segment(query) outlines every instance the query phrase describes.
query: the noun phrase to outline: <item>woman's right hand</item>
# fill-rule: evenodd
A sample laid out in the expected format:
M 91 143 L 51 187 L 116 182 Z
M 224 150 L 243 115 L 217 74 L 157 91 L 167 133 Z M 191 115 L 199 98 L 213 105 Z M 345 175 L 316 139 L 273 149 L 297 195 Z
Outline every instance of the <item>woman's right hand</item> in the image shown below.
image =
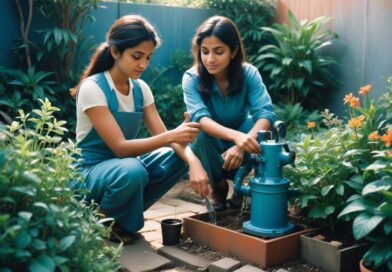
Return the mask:
M 245 133 L 239 132 L 238 131 L 236 137 L 234 137 L 234 141 L 235 145 L 249 153 L 260 153 L 261 151 L 259 144 L 251 135 Z
M 192 189 L 199 195 L 203 198 L 209 195 L 210 191 L 209 184 L 209 179 L 207 174 L 199 160 L 198 160 L 189 164 L 189 178 L 191 185 Z
M 184 113 L 185 119 L 183 123 L 176 128 L 172 130 L 169 131 L 171 139 L 170 138 L 170 143 L 188 144 L 194 141 L 200 131 L 200 124 L 196 122 L 189 122 L 190 118 L 188 113 Z

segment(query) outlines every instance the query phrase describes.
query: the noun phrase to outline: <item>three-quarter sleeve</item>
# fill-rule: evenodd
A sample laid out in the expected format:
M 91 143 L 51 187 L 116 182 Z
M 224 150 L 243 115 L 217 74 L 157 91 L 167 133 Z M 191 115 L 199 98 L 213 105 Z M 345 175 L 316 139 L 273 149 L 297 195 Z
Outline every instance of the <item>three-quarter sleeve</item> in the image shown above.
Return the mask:
M 276 119 L 276 116 L 273 110 L 271 98 L 270 97 L 263 82 L 260 74 L 258 70 L 253 65 L 248 65 L 245 71 L 246 81 L 248 92 L 248 102 L 250 110 L 250 114 L 255 122 L 260 119 L 264 118 L 268 119 L 271 125 L 273 125 Z
M 211 118 L 211 114 L 204 102 L 199 91 L 198 92 L 199 87 L 198 80 L 197 76 L 188 70 L 184 75 L 182 81 L 182 85 L 184 96 L 184 100 L 187 110 L 190 115 L 190 122 L 198 122 L 201 118 L 206 116 Z

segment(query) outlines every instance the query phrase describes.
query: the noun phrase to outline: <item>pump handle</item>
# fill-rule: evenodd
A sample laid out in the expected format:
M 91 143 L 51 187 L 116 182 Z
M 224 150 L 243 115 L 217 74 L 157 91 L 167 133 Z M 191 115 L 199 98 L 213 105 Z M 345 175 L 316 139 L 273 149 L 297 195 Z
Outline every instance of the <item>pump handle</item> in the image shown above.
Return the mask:
M 296 153 L 294 151 L 290 151 L 289 145 L 286 142 L 283 146 L 283 147 L 285 151 L 285 152 L 290 153 L 290 159 L 291 157 L 290 161 L 293 163 L 291 163 L 292 167 L 296 168 L 295 167 L 295 164 L 294 164 L 296 157 Z
M 277 143 L 282 139 L 283 140 L 285 138 L 286 134 L 286 127 L 284 122 L 282 121 L 276 121 L 274 124 L 273 128 L 273 132 L 276 144 Z

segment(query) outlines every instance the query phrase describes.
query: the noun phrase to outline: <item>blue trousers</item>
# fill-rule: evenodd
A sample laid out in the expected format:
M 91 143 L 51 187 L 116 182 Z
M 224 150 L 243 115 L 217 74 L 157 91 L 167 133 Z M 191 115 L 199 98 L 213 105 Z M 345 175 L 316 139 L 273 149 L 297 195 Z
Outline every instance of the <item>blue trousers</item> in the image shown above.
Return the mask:
M 107 212 L 109 216 L 113 217 L 122 227 L 131 232 L 135 232 L 141 229 L 144 224 L 143 212 L 146 210 L 168 191 L 187 171 L 187 167 L 183 160 L 170 148 L 165 147 L 136 158 L 131 157 L 125 158 L 115 158 L 101 162 L 92 166 L 83 168 L 82 173 L 85 177 L 85 185 L 89 191 L 87 201 L 95 200 L 100 205 L 101 209 Z
M 203 166 L 209 177 L 210 184 L 213 185 L 217 182 L 219 182 L 224 175 L 224 169 L 222 168 L 224 161 L 222 154 L 228 149 L 234 145 L 234 143 L 215 138 L 201 131 L 196 139 L 196 140 L 191 146 L 192 150 L 197 156 L 200 160 Z M 247 118 L 236 130 L 246 133 L 250 131 L 254 125 L 254 122 L 252 118 Z M 249 154 L 245 154 L 243 164 L 249 159 Z

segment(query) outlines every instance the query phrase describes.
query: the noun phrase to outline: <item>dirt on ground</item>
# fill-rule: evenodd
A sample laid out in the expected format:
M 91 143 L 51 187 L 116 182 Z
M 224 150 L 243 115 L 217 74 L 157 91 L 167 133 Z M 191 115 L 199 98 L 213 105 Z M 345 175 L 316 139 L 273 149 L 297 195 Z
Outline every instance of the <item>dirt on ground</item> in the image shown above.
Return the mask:
M 188 238 L 180 242 L 178 247 L 190 253 L 207 259 L 213 262 L 221 259 L 225 257 L 229 257 L 240 261 L 244 265 L 248 264 L 233 256 L 227 256 L 208 247 L 208 246 L 200 244 L 190 238 Z M 320 268 L 313 265 L 301 259 L 298 259 L 294 261 L 282 264 L 278 266 L 262 269 L 265 271 L 271 272 L 275 272 L 282 268 L 288 271 L 293 272 L 325 272 Z M 227 216 L 220 218 L 218 215 L 217 225 L 233 230 L 237 231 L 242 232 L 242 223 L 247 220 L 249 220 L 249 213 L 245 213 L 240 216 Z M 199 196 L 195 194 L 191 188 L 185 187 L 182 192 L 178 193 L 178 198 L 184 200 L 200 204 L 203 204 L 203 200 Z M 184 271 L 188 270 L 184 267 Z
M 194 255 L 202 257 L 207 259 L 213 262 L 217 261 L 225 257 L 229 257 L 236 260 L 240 261 L 242 265 L 248 264 L 244 262 L 235 257 L 231 256 L 227 256 L 212 249 L 205 245 L 201 245 L 194 242 L 191 238 L 187 238 L 187 239 L 181 242 L 178 247 Z M 322 269 L 308 263 L 301 259 L 297 259 L 296 261 L 285 263 L 281 265 L 262 269 L 265 271 L 272 272 L 276 272 L 282 268 L 288 271 L 293 272 L 325 272 Z M 183 269 L 187 270 L 185 267 Z

